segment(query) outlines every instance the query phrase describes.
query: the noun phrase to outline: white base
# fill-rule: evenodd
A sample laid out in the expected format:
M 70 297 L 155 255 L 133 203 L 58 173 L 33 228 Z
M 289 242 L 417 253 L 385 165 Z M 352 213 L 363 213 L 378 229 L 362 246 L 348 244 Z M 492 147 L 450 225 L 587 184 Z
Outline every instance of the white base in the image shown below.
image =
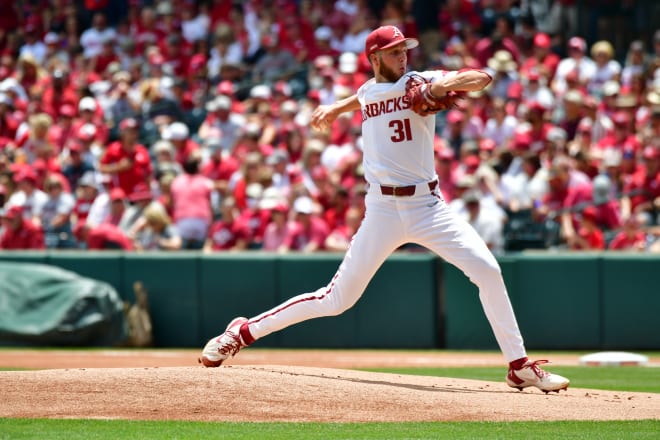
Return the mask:
M 582 356 L 579 360 L 581 365 L 590 366 L 635 366 L 646 365 L 648 362 L 648 357 L 640 354 L 625 352 L 599 352 Z

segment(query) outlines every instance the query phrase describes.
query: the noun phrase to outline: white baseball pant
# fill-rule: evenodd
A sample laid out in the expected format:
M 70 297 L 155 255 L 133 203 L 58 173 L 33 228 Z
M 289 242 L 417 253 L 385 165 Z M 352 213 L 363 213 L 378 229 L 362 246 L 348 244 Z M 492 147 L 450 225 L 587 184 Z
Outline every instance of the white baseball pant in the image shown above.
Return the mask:
M 366 198 L 366 215 L 335 275 L 328 285 L 313 292 L 296 296 L 274 308 L 250 319 L 248 328 L 253 337 L 257 339 L 297 323 L 313 318 L 338 315 L 353 306 L 362 295 L 372 277 L 389 255 L 402 245 L 408 243 L 416 243 L 429 249 L 464 272 L 469 279 L 478 287 L 480 301 L 499 345 L 507 362 L 526 357 L 524 345 L 500 270 L 499 264 L 482 239 L 468 223 L 451 212 L 436 188 L 431 194 L 427 183 L 417 185 L 415 195 L 406 197 L 382 195 L 379 185 L 371 185 Z

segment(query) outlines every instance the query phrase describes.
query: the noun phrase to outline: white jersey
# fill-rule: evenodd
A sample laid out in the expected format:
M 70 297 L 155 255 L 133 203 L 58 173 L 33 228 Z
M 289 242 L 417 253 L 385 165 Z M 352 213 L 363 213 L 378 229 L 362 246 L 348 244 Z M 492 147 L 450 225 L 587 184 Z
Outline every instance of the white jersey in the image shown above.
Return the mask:
M 405 85 L 411 74 L 416 74 L 429 78 L 439 78 L 456 72 L 439 71 L 407 72 L 396 83 L 378 83 L 372 78 L 361 86 L 356 93 L 361 106 L 362 118 L 362 134 L 364 142 L 363 153 L 363 164 L 366 181 L 372 184 L 379 184 L 399 186 L 416 184 L 430 181 L 436 178 L 434 162 L 434 151 L 433 144 L 435 125 L 434 115 L 423 117 L 411 110 L 409 102 L 405 97 Z

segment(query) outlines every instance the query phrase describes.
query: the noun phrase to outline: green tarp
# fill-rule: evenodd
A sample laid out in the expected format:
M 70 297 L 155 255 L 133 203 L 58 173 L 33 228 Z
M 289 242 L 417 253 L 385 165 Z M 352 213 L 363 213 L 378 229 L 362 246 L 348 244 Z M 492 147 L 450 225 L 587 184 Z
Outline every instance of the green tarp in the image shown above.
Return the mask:
M 127 338 L 127 328 L 123 308 L 123 302 L 115 289 L 107 283 L 81 276 L 75 273 L 51 266 L 41 264 L 0 262 L 0 344 L 16 345 L 67 346 L 106 346 L 117 345 Z

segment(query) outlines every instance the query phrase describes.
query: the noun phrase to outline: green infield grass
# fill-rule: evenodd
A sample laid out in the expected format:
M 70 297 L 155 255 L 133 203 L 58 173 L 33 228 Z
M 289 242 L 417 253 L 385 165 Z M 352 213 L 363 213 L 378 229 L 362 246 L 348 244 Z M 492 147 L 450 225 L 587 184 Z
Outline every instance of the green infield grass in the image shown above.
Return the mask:
M 185 439 L 229 439 L 233 440 L 280 439 L 284 440 L 299 439 L 490 439 L 522 440 L 533 439 L 578 439 L 582 440 L 637 439 L 657 439 L 660 431 L 660 420 L 601 422 L 584 421 L 496 423 L 492 422 L 382 423 L 353 423 L 347 424 L 325 423 L 237 423 L 153 421 L 9 419 L 0 419 L 0 439 L 99 440 L 130 439 L 150 440 Z
M 649 392 L 660 393 L 660 368 L 639 366 L 613 367 L 560 366 L 544 365 L 543 368 L 571 379 L 571 387 L 582 388 L 588 388 L 617 391 Z M 507 369 L 494 367 L 452 367 L 450 368 L 399 368 L 377 369 L 365 369 L 365 371 L 384 372 L 388 373 L 418 375 L 484 380 L 489 381 L 503 381 Z

